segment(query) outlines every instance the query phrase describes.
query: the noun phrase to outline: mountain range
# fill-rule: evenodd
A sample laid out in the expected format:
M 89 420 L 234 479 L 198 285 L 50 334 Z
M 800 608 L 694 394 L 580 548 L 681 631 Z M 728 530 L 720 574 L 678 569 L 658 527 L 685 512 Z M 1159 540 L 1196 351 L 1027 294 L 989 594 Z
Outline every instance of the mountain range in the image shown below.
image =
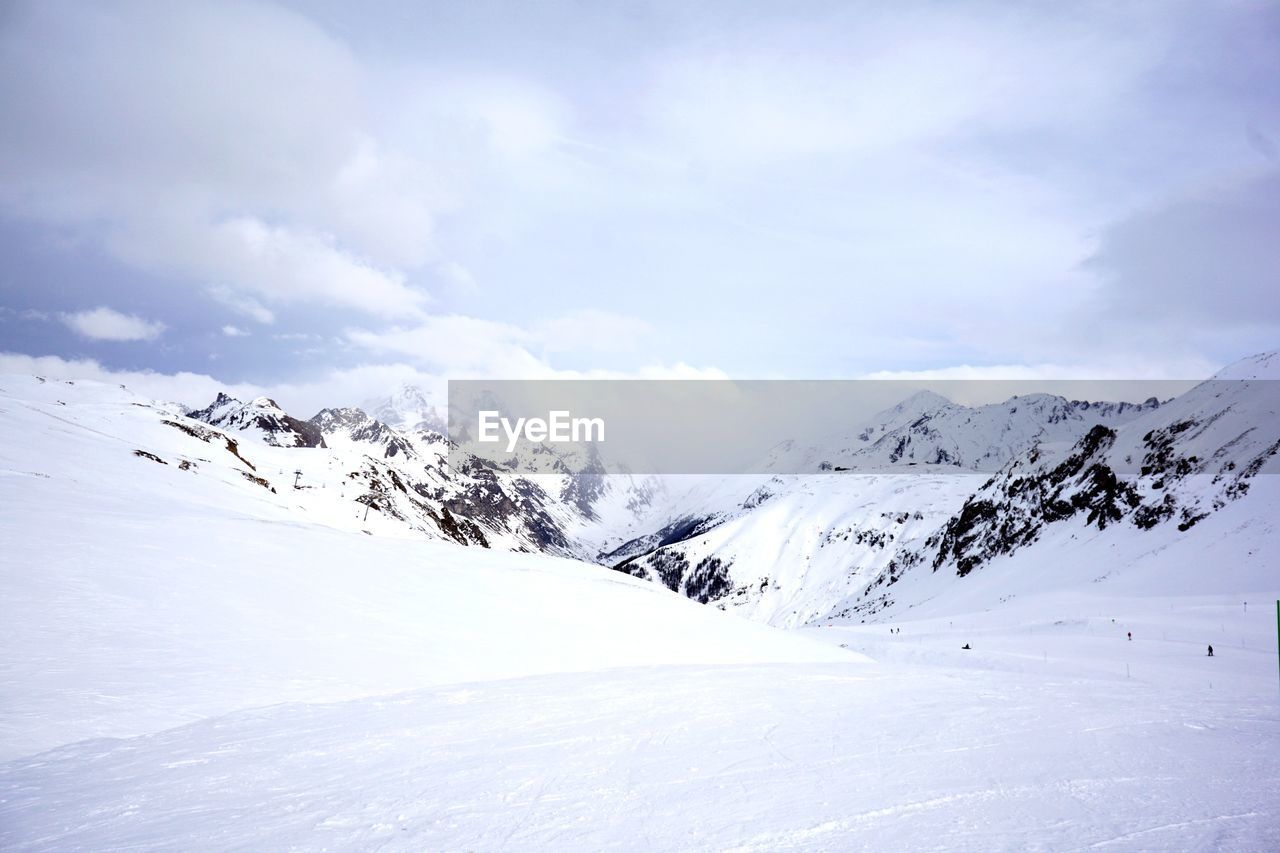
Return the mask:
M 544 450 L 510 468 L 467 455 L 446 438 L 439 408 L 428 394 L 410 385 L 360 407 L 327 408 L 303 420 L 265 397 L 244 401 L 222 394 L 200 409 L 136 398 L 124 389 L 92 391 L 146 421 L 130 451 L 141 460 L 170 466 L 176 487 L 190 477 L 214 477 L 254 500 L 273 502 L 281 513 L 372 534 L 443 540 L 464 546 L 568 556 L 613 568 L 752 619 L 787 628 L 844 618 L 872 622 L 956 593 L 974 573 L 1018 571 L 1075 583 L 1093 582 L 1070 568 L 1093 560 L 1101 577 L 1145 572 L 1149 561 L 1169 560 L 1244 530 L 1242 543 L 1270 535 L 1275 492 L 1269 485 L 1280 440 L 1276 385 L 1280 356 L 1271 352 L 1244 360 L 1174 399 L 1101 404 L 1036 393 L 973 408 L 923 391 L 817 444 L 780 443 L 772 453 L 778 469 L 813 473 L 692 478 L 607 474 L 593 458 L 566 458 Z M 1162 556 L 1115 566 L 1100 552 L 1127 547 Z M 94 386 L 15 378 L 9 385 L 57 387 L 68 399 Z

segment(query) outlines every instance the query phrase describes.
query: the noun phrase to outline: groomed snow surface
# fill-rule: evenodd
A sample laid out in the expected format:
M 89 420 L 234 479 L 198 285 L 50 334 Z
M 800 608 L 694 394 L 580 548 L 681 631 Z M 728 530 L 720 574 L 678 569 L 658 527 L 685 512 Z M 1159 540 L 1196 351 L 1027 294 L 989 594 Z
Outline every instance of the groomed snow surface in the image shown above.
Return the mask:
M 705 849 L 924 850 L 1280 850 L 1280 690 L 1276 664 L 1275 591 L 1164 595 L 1137 585 L 1058 588 L 1040 595 L 1025 581 L 1004 605 L 947 612 L 936 597 L 914 619 L 783 632 L 693 603 L 651 584 L 577 562 L 365 533 L 348 515 L 288 512 L 289 492 L 271 495 L 198 441 L 189 447 L 151 411 L 94 386 L 46 392 L 0 393 L 0 643 L 0 849 L 485 850 Z M 285 470 L 296 449 L 242 447 L 262 470 Z M 193 473 L 175 464 L 188 451 L 208 456 Z M 134 455 L 135 448 L 158 454 L 168 465 Z

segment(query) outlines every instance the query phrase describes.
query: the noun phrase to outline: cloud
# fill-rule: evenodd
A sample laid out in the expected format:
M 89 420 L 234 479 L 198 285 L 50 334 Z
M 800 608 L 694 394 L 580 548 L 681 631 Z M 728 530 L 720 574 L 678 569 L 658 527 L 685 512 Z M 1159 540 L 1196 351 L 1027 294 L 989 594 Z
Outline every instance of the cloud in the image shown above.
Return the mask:
M 411 102 L 395 105 L 393 128 L 378 107 L 382 94 L 368 68 L 341 42 L 302 15 L 264 3 L 122 3 L 109 5 L 24 3 L 8 10 L 0 38 L 0 106 L 8 130 L 0 136 L 0 209 L 17 218 L 69 228 L 128 263 L 213 293 L 263 323 L 274 318 L 270 305 L 315 302 L 385 317 L 416 311 L 425 298 L 408 274 L 439 255 L 434 236 L 438 219 L 457 205 L 467 183 L 497 149 L 466 143 L 490 121 L 520 150 L 554 132 L 519 107 L 531 99 L 515 96 L 470 118 L 443 109 L 451 94 L 432 90 L 432 105 Z
M 1073 364 L 1045 363 L 1026 364 L 958 365 L 930 369 L 873 371 L 862 375 L 859 379 L 898 381 L 922 381 L 926 380 L 995 382 L 1020 381 L 1129 380 L 1135 379 L 1166 380 L 1204 379 L 1216 372 L 1222 366 L 1200 358 L 1185 358 L 1177 360 L 1162 358 L 1152 358 L 1120 363 L 1109 361 L 1082 362 Z
M 1280 325 L 1280 267 L 1277 263 L 1277 237 L 1280 233 L 1280 172 L 1273 172 L 1196 189 L 1162 204 L 1148 207 L 1108 226 L 1101 235 L 1096 253 L 1087 262 L 1087 268 L 1101 276 L 1105 286 L 1099 293 L 1102 309 L 1141 321 L 1159 318 L 1202 328 L 1213 325 L 1239 326 Z
M 279 303 L 317 302 L 334 306 L 359 309 L 383 317 L 415 316 L 426 295 L 407 286 L 403 274 L 374 266 L 322 236 L 286 226 L 272 226 L 254 217 L 240 217 L 215 223 L 191 225 L 174 222 L 153 225 L 142 240 L 139 235 L 119 233 L 110 242 L 117 254 L 140 268 L 235 283 L 240 292 L 246 290 Z M 260 319 L 270 315 L 255 299 L 232 293 L 223 300 Z
M 93 340 L 108 341 L 147 341 L 156 339 L 165 329 L 165 324 L 145 320 L 135 315 L 127 315 L 104 306 L 89 310 L 64 314 L 60 318 L 64 324 L 83 337 Z
M 187 372 L 170 373 L 111 369 L 92 359 L 66 359 L 56 356 L 37 356 L 0 352 L 0 374 L 36 375 L 51 379 L 90 380 L 125 386 L 136 393 L 153 399 L 179 403 L 196 408 L 202 407 L 224 391 L 244 401 L 260 396 L 270 396 L 296 416 L 306 418 L 326 406 L 358 405 L 362 400 L 385 393 L 402 383 L 417 384 L 427 387 L 442 387 L 442 380 L 404 364 L 367 365 L 341 370 L 325 371 L 309 381 L 272 383 L 228 382 L 206 374 Z
M 451 261 L 441 265 L 436 272 L 444 282 L 451 288 L 461 292 L 473 292 L 477 287 L 477 283 L 471 272 L 463 265 L 455 261 Z
M 1276 18 L 1249 4 L 1146 3 L 1057 6 L 952 5 L 916 0 L 876 8 L 830 2 L 783 10 L 721 2 L 648 5 L 635 14 L 563 4 L 489 12 L 482 3 L 442 16 L 408 4 L 391 15 L 348 6 L 258 2 L 17 2 L 0 14 L 0 237 L 56 234 L 84 263 L 56 304 L 33 286 L 12 304 L 47 310 L 103 303 L 136 306 L 147 288 L 187 289 L 196 299 L 166 298 L 165 320 L 183 332 L 275 323 L 324 335 L 312 348 L 259 333 L 254 351 L 222 352 L 224 369 L 279 376 L 364 355 L 439 374 L 560 375 L 565 364 L 643 369 L 655 349 L 674 362 L 728 364 L 737 374 L 830 375 L 888 365 L 1088 363 L 1106 326 L 1110 352 L 1182 355 L 1187 341 L 1215 327 L 1214 359 L 1251 345 L 1244 323 L 1272 331 L 1275 301 L 1260 294 L 1259 268 L 1229 232 L 1154 216 L 1156 198 L 1179 207 L 1183 182 L 1240 174 L 1242 162 L 1274 170 L 1274 98 L 1255 81 L 1271 78 Z M 1220 269 L 1223 304 L 1190 292 L 1189 270 Z M 1197 256 L 1160 258 L 1159 233 L 1197 247 Z M 33 352 L 41 336 L 13 321 Z M 239 316 L 207 311 L 209 298 Z
M 237 292 L 226 286 L 211 286 L 206 292 L 208 296 L 239 314 L 246 316 L 262 324 L 272 324 L 275 320 L 275 314 L 260 302 L 252 297 Z
M 185 372 L 172 374 L 150 371 L 130 371 L 110 369 L 91 359 L 66 359 L 56 356 L 31 356 L 14 353 L 0 352 L 0 374 L 36 375 L 52 379 L 91 380 L 124 385 L 134 392 L 153 399 L 201 406 L 215 397 L 219 391 L 226 391 L 243 399 L 251 399 L 263 393 L 263 389 L 255 385 L 244 383 L 225 383 L 207 375 Z
M 379 331 L 353 329 L 345 333 L 349 341 L 376 354 L 407 356 L 430 370 L 458 378 L 465 376 L 478 377 L 505 376 L 524 378 L 550 377 L 552 370 L 546 362 L 528 351 L 529 334 L 517 325 L 456 315 L 428 317 L 418 325 Z
M 857 157 L 1014 128 L 1023 132 L 1091 117 L 1124 92 L 1124 82 L 1159 59 L 1159 26 L 1154 21 L 1137 36 L 1119 13 L 1095 15 L 1086 22 L 1059 17 L 1051 28 L 1033 16 L 974 15 L 971 10 L 933 5 L 925 15 L 908 3 L 890 13 L 872 8 L 830 9 L 810 15 L 729 28 L 717 38 L 677 46 L 657 56 L 652 66 L 653 84 L 643 103 L 645 117 L 672 148 L 708 167 L 756 167 L 786 161 Z
M 111 369 L 92 359 L 66 359 L 56 356 L 38 356 L 0 352 L 0 374 L 37 375 L 52 379 L 91 380 L 122 385 L 143 396 L 197 408 L 205 406 L 222 390 L 244 401 L 268 395 L 294 416 L 306 418 L 326 407 L 359 406 L 369 399 L 387 395 L 402 385 L 418 385 L 436 399 L 446 399 L 447 377 L 401 362 L 375 363 L 322 371 L 310 379 L 271 383 L 227 382 L 206 374 L 187 372 L 170 373 Z M 597 372 L 590 374 L 558 372 L 540 378 L 568 378 L 727 379 L 721 371 L 678 364 L 669 367 L 656 365 L 631 374 Z
M 458 315 L 428 316 L 416 325 L 385 330 L 350 329 L 345 335 L 349 341 L 374 353 L 407 356 L 435 371 L 451 376 L 499 376 L 534 378 L 566 374 L 553 368 L 547 358 L 552 353 L 593 353 L 632 350 L 651 329 L 644 321 L 605 311 L 584 310 L 537 322 L 528 327 Z
M 248 331 L 233 325 L 224 325 L 222 328 L 223 335 L 229 337 L 245 337 L 252 334 Z
M 54 315 L 50 313 L 33 309 L 25 309 L 21 311 L 5 306 L 0 306 L 0 319 L 17 318 L 28 321 L 47 322 L 58 318 Z
M 528 334 L 528 339 L 547 353 L 566 352 L 614 352 L 634 350 L 642 338 L 652 332 L 652 325 L 640 319 L 600 310 L 582 310 L 537 323 Z

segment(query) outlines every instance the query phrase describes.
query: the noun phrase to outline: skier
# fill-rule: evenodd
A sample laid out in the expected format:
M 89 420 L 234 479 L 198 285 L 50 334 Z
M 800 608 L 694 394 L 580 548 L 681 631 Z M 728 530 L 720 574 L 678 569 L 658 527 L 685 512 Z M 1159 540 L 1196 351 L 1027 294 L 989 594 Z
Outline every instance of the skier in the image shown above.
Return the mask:
M 962 648 L 962 650 L 971 650 L 970 644 L 966 643 Z
M 1208 655 L 1206 655 L 1210 657 L 1214 656 L 1213 648 L 1211 644 L 1208 647 Z
M 1129 641 L 1132 641 L 1132 632 L 1128 632 L 1127 636 Z

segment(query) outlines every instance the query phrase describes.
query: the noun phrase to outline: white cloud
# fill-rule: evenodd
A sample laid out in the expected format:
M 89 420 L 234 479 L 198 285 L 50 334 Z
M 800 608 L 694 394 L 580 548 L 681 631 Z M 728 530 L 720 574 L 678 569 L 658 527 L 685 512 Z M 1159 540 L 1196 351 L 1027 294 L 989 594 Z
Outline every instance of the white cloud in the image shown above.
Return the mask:
M 460 292 L 471 292 L 477 288 L 477 283 L 471 272 L 463 265 L 455 261 L 451 261 L 443 264 L 437 269 L 437 273 L 448 286 Z
M 506 10 L 500 23 L 479 7 L 440 17 L 407 6 L 391 17 L 337 4 L 311 15 L 267 2 L 9 3 L 0 32 L 0 219 L 46 224 L 76 247 L 96 247 L 160 281 L 211 297 L 245 318 L 209 318 L 208 327 L 314 319 L 320 329 L 355 326 L 346 343 L 429 371 L 559 376 L 560 353 L 644 353 L 729 364 L 737 372 L 824 375 L 882 365 L 1078 362 L 1099 349 L 1097 294 L 1112 296 L 1111 350 L 1220 354 L 1274 334 L 1276 300 L 1267 298 L 1269 257 L 1196 232 L 1194 218 L 1161 217 L 1105 230 L 1098 264 L 1081 268 L 1099 223 L 1120 222 L 1189 181 L 1236 173 L 1239 159 L 1272 161 L 1273 104 L 1256 85 L 1273 64 L 1274 28 L 1247 4 L 1089 4 L 1081 9 L 964 7 L 912 0 L 880 7 L 821 2 L 802 13 L 711 3 L 648 8 L 642 16 L 582 14 L 571 6 Z M 351 353 L 326 341 L 314 355 L 278 343 L 275 370 Z M 1161 259 L 1139 243 L 1180 222 L 1189 238 Z M 1191 294 L 1193 270 L 1223 269 L 1223 297 Z M 72 304 L 138 304 L 99 291 L 91 268 Z M 1199 311 L 1221 323 L 1211 346 L 1165 328 L 1203 329 Z M 641 304 L 655 329 L 626 316 L 575 312 L 583 303 L 624 314 Z M 1255 218 L 1246 228 L 1251 246 L 1264 245 L 1271 219 Z M 493 305 L 516 323 L 478 319 Z M 1243 322 L 1268 321 L 1244 338 Z M 528 51 L 529 38 L 554 49 Z
M 166 329 L 164 323 L 145 320 L 135 315 L 127 315 L 107 307 L 103 306 L 94 309 L 60 315 L 61 319 L 67 326 L 80 335 L 91 340 L 112 341 L 141 341 L 154 340 Z
M 235 291 L 223 300 L 259 318 L 267 315 L 258 302 L 237 293 L 246 290 L 279 303 L 315 302 L 358 309 L 380 316 L 395 317 L 414 316 L 426 296 L 407 285 L 401 273 L 375 266 L 320 235 L 285 226 L 273 226 L 253 217 L 241 217 L 211 224 L 193 224 L 174 221 L 152 224 L 144 234 L 119 232 L 110 240 L 114 251 L 121 257 L 141 268 L 236 283 Z M 214 294 L 227 292 L 214 288 Z
M 400 362 L 373 363 L 323 371 L 310 379 L 274 383 L 226 382 L 210 375 L 186 372 L 172 374 L 150 371 L 112 370 L 91 359 L 65 359 L 55 356 L 35 357 L 21 354 L 0 352 L 0 374 L 37 375 L 52 379 L 92 380 L 122 385 L 143 396 L 159 400 L 177 402 L 193 408 L 204 407 L 222 390 L 244 401 L 263 395 L 270 397 L 296 417 L 307 418 L 326 407 L 359 406 L 369 399 L 383 397 L 402 385 L 417 385 L 437 399 L 445 399 L 448 378 L 458 378 Z M 694 367 L 682 363 L 669 366 L 656 365 L 634 372 L 595 371 L 584 373 L 543 369 L 535 376 L 506 375 L 506 378 L 661 379 L 726 379 L 726 375 L 720 370 Z
M 222 328 L 223 335 L 229 337 L 245 337 L 250 335 L 251 333 L 246 330 L 233 325 L 224 325 Z
M 31 356 L 13 353 L 0 353 L 0 374 L 34 375 L 52 379 L 91 380 L 123 385 L 136 393 L 157 400 L 202 406 L 215 397 L 219 391 L 225 391 L 243 399 L 251 399 L 264 393 L 261 387 L 246 383 L 225 383 L 207 375 L 184 372 L 171 374 L 149 371 L 125 371 L 109 369 L 92 359 L 65 359 L 55 356 Z
M 547 150 L 559 140 L 568 106 L 547 91 L 520 80 L 483 77 L 449 81 L 445 86 L 448 96 L 467 119 L 484 129 L 487 141 L 494 151 L 511 159 L 521 159 Z
M 1198 377 L 1207 378 L 1215 368 L 1203 360 L 1191 359 L 1172 364 L 1165 360 L 1152 360 L 1140 365 L 1127 362 L 1099 362 L 1092 364 L 1032 364 L 959 365 L 921 370 L 878 370 L 861 375 L 860 379 L 899 380 L 903 382 L 932 379 L 961 382 L 1022 382 L 1026 380 L 1124 379 L 1183 379 Z
M 409 357 L 429 368 L 452 377 L 468 376 L 536 378 L 567 374 L 553 368 L 547 358 L 550 353 L 627 351 L 633 349 L 650 328 L 644 321 L 604 311 L 586 310 L 538 322 L 528 327 L 458 315 L 429 316 L 416 325 L 382 330 L 351 329 L 345 334 L 352 343 L 376 353 Z
M 654 58 L 653 83 L 643 103 L 645 117 L 672 150 L 695 157 L 701 165 L 756 168 L 772 162 L 830 156 L 847 159 L 892 149 L 917 147 L 944 138 L 1012 127 L 1027 130 L 1091 117 L 1125 91 L 1122 84 L 1160 58 L 1160 30 L 1154 21 L 1137 36 L 1120 14 L 1094 16 L 1087 25 L 1061 18 L 1052 29 L 1030 16 L 973 15 L 972 10 L 934 6 L 926 14 L 838 6 L 825 13 L 730 29 L 715 40 L 681 45 Z
M 383 316 L 414 311 L 423 299 L 406 274 L 435 256 L 435 220 L 463 197 L 458 188 L 475 169 L 477 150 L 458 141 L 470 130 L 440 133 L 438 114 L 421 133 L 435 140 L 423 145 L 418 132 L 394 140 L 382 125 L 370 74 L 343 44 L 301 15 L 264 3 L 193 3 L 180 6 L 126 2 L 109 6 L 28 4 L 12 9 L 0 34 L 0 104 L 11 132 L 0 138 L 0 208 L 14 216 L 78 230 L 125 261 L 213 292 L 262 323 L 274 318 L 268 305 L 313 301 Z M 450 147 L 467 153 L 472 162 L 431 158 Z
M 66 359 L 56 356 L 31 356 L 0 351 L 0 374 L 35 375 L 51 379 L 90 380 L 122 385 L 143 396 L 197 408 L 205 406 L 221 391 L 246 401 L 262 395 L 272 397 L 295 416 L 307 418 L 323 407 L 360 404 L 365 399 L 378 396 L 403 383 L 418 384 L 427 387 L 439 387 L 443 380 L 404 364 L 383 364 L 328 371 L 309 381 L 263 384 L 224 381 L 210 375 L 188 372 L 171 373 L 109 369 L 93 359 Z
M 252 297 L 238 293 L 225 286 L 213 286 L 207 289 L 207 294 L 214 299 L 236 312 L 263 324 L 270 324 L 275 322 L 275 314 L 260 302 Z
M 409 357 L 430 370 L 458 378 L 504 376 L 523 378 L 549 377 L 554 372 L 544 360 L 532 354 L 527 347 L 531 336 L 523 329 L 511 324 L 456 315 L 428 317 L 418 325 L 381 331 L 353 329 L 346 333 L 350 341 L 374 353 Z
M 527 336 L 547 353 L 576 351 L 597 352 L 614 352 L 635 350 L 642 338 L 652 332 L 651 324 L 639 319 L 599 310 L 584 310 L 536 323 Z

